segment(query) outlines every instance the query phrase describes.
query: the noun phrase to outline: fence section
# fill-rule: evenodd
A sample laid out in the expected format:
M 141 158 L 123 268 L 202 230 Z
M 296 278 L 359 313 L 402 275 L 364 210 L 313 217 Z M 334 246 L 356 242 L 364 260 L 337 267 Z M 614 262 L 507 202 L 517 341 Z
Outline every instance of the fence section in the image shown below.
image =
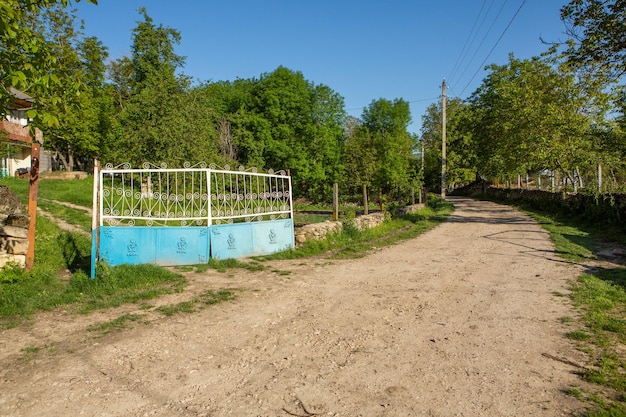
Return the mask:
M 170 169 L 163 165 L 157 166 L 146 164 L 140 169 L 132 169 L 128 163 L 115 167 L 108 165 L 99 172 L 97 223 L 99 228 L 99 252 L 96 256 L 112 265 L 127 263 L 155 263 L 161 265 L 179 265 L 205 263 L 211 258 L 235 258 L 272 253 L 294 247 L 291 178 L 284 172 L 259 173 L 254 169 L 236 171 L 202 163 L 194 166 L 187 164 L 181 169 Z

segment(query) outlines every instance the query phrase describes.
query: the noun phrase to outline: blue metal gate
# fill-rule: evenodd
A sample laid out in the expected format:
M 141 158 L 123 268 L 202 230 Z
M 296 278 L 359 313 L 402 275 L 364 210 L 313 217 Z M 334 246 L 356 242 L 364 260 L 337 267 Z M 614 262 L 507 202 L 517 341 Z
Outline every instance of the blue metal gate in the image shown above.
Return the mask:
M 183 169 L 170 169 L 164 164 L 158 167 L 147 163 L 140 169 L 132 169 L 128 163 L 115 167 L 109 164 L 97 173 L 97 183 L 94 187 L 94 200 L 99 204 L 94 213 L 94 249 L 92 253 L 92 276 L 95 276 L 95 265 L 98 260 L 105 260 L 109 265 L 151 263 L 166 266 L 206 263 L 211 258 L 222 259 L 271 254 L 294 247 L 291 179 L 284 171 L 260 173 L 255 169 L 245 170 L 242 166 L 236 171 L 202 163 L 192 166 L 186 163 Z

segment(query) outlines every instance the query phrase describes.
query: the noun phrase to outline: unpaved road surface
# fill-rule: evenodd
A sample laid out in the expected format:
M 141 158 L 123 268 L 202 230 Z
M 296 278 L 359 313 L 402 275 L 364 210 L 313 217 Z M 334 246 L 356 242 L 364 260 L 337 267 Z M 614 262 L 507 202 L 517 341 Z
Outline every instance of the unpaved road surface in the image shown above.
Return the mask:
M 584 360 L 563 335 L 569 330 L 559 319 L 574 314 L 567 299 L 567 280 L 579 275 L 580 269 L 555 257 L 548 235 L 528 217 L 505 206 L 459 198 L 452 200 L 457 208 L 448 222 L 418 238 L 376 251 L 363 259 L 349 260 L 314 259 L 272 262 L 264 272 L 241 271 L 190 273 L 188 291 L 158 302 L 177 303 L 179 297 L 211 289 L 240 288 L 237 299 L 190 314 L 181 313 L 167 318 L 134 305 L 80 317 L 58 311 L 39 315 L 30 327 L 0 332 L 0 416 L 396 416 L 569 416 L 582 411 L 583 405 L 562 391 L 580 383 L 573 365 L 556 359 Z M 87 325 L 112 319 L 128 312 L 144 314 L 148 323 L 137 322 L 124 329 L 98 338 L 86 330 Z

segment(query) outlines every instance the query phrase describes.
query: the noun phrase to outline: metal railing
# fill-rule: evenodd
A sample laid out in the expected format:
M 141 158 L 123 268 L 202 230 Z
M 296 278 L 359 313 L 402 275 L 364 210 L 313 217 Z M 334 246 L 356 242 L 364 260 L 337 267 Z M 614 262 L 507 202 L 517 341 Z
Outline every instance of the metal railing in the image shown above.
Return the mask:
M 260 173 L 254 168 L 248 169 L 231 170 L 228 166 L 220 168 L 215 165 L 208 166 L 204 163 L 193 165 L 186 163 L 182 169 L 169 169 L 164 163 L 159 166 L 146 163 L 139 169 L 134 169 L 127 163 L 115 167 L 109 164 L 99 171 L 99 224 L 112 226 L 157 225 L 180 225 L 184 226 L 199 225 L 209 226 L 213 224 L 260 221 L 284 218 L 293 218 L 291 180 L 285 171 Z

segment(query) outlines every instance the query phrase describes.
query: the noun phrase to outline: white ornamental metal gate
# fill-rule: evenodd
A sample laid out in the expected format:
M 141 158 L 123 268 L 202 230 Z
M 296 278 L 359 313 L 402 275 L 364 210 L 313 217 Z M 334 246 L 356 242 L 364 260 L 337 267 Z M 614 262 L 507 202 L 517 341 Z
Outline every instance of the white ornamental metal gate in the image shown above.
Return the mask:
M 223 259 L 270 254 L 294 247 L 291 177 L 283 171 L 260 173 L 254 168 L 247 170 L 241 167 L 237 171 L 201 163 L 193 166 L 187 163 L 180 169 L 170 169 L 164 164 L 157 166 L 145 162 L 141 169 L 132 169 L 129 163 L 113 167 L 110 163 L 102 169 L 95 168 L 92 264 L 92 277 L 95 276 L 95 266 L 98 260 L 105 260 L 109 265 L 151 263 L 162 265 L 188 265 L 208 262 L 210 258 Z

